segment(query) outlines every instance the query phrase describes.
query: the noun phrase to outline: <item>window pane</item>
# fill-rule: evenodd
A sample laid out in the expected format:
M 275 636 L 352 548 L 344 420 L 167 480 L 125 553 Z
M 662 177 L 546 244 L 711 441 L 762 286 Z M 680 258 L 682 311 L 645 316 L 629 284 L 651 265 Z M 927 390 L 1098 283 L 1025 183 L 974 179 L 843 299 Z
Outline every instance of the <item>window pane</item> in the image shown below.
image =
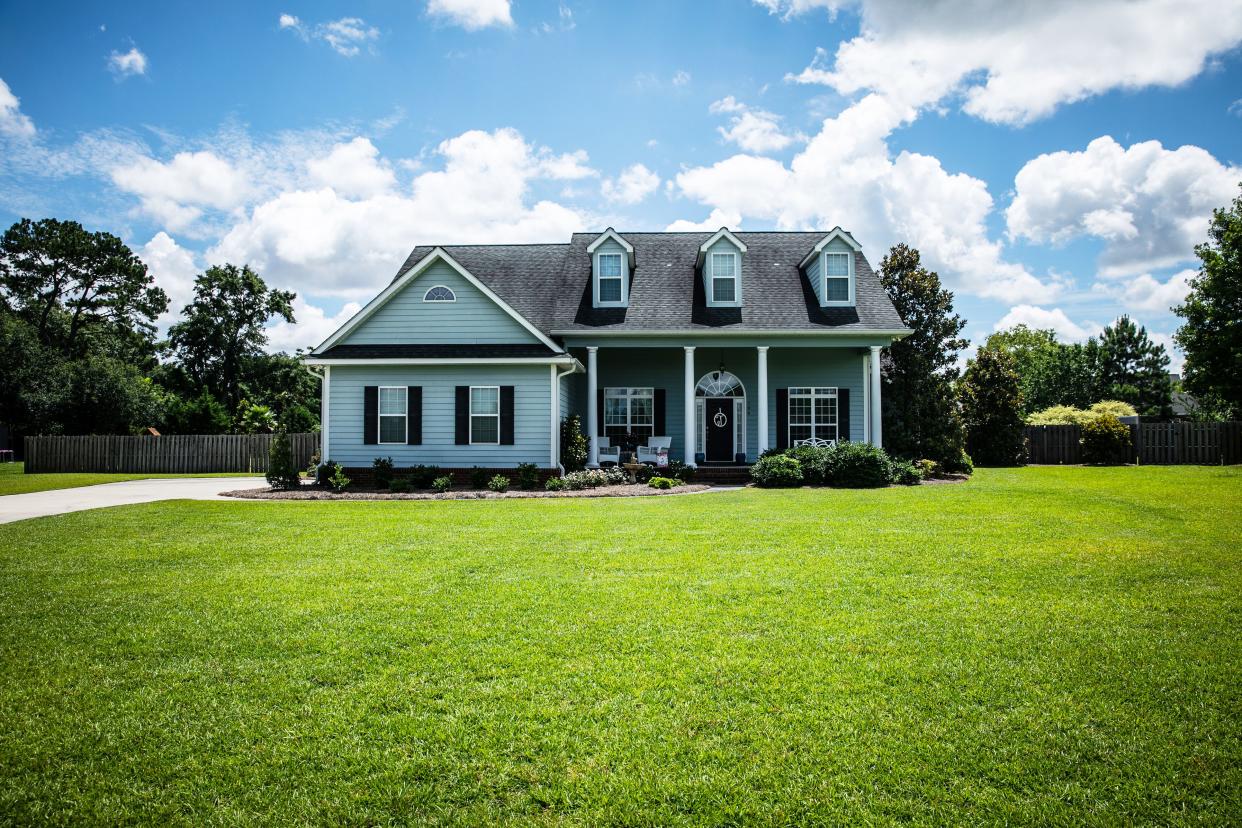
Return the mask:
M 617 425 L 624 426 L 627 421 L 627 398 L 623 397 L 619 397 L 605 396 L 605 425 Z
M 599 281 L 599 300 L 603 302 L 619 302 L 622 298 L 622 280 L 619 278 L 601 278 Z
M 791 443 L 795 441 L 809 439 L 812 435 L 811 426 L 807 425 L 801 426 L 791 424 L 789 430 L 790 439 Z
M 827 276 L 848 277 L 849 273 L 848 264 L 848 258 L 849 254 L 839 253 L 829 253 L 826 258 Z
M 379 414 L 384 415 L 404 415 L 406 411 L 407 390 L 403 387 L 380 387 L 379 392 Z
M 651 425 L 653 422 L 653 400 L 649 397 L 634 397 L 631 402 L 631 425 Z
M 836 401 L 834 397 L 820 396 L 815 397 L 815 420 L 816 424 L 820 424 L 835 423 L 836 415 Z
M 444 286 L 435 286 L 428 290 L 424 297 L 424 301 L 431 302 L 443 301 L 448 302 L 455 301 L 455 295 L 450 289 Z
M 804 424 L 809 425 L 811 422 L 811 397 L 791 397 L 789 401 L 789 422 L 792 424 Z
M 472 427 L 471 432 L 472 442 L 479 443 L 499 443 L 499 418 L 492 416 L 472 416 Z
M 380 431 L 379 440 L 383 443 L 397 443 L 404 442 L 406 438 L 406 418 L 403 416 L 380 416 Z
M 499 389 L 494 387 L 477 387 L 471 389 L 471 414 L 499 414 Z
M 732 254 L 725 254 L 713 253 L 712 275 L 716 277 L 724 277 L 731 278 L 735 276 L 735 256 Z
M 735 279 L 722 279 L 718 278 L 713 280 L 713 301 L 718 302 L 731 302 L 736 301 Z
M 599 258 L 599 276 L 618 278 L 622 275 L 621 266 L 621 256 L 618 254 L 601 254 Z
M 830 278 L 826 280 L 826 301 L 848 301 L 849 297 L 849 282 L 848 278 Z

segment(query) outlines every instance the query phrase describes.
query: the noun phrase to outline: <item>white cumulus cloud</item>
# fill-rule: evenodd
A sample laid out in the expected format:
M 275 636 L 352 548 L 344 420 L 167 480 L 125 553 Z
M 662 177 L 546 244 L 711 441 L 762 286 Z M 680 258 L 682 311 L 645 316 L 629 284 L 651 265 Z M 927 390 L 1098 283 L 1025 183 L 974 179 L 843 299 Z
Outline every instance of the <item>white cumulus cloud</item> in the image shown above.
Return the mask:
M 229 210 L 243 205 L 250 188 L 244 175 L 226 160 L 209 151 L 177 153 L 169 162 L 163 162 L 147 157 L 110 169 L 112 182 L 121 190 L 139 196 L 142 210 L 174 231 L 187 228 L 202 215 L 203 208 Z
M 729 127 L 718 127 L 718 131 L 725 141 L 737 144 L 743 150 L 754 153 L 765 153 L 783 150 L 804 137 L 785 134 L 780 125 L 781 117 L 765 110 L 754 109 L 738 101 L 732 95 L 710 104 L 709 111 L 714 114 L 725 114 L 730 116 Z
M 0 78 L 0 133 L 17 138 L 32 138 L 35 134 L 36 130 L 32 120 L 20 111 L 20 100 L 14 95 L 5 81 Z
M 1189 280 L 1196 275 L 1197 270 L 1185 269 L 1174 274 L 1163 282 L 1147 273 L 1130 278 L 1105 282 L 1097 282 L 1092 289 L 1099 294 L 1112 298 L 1127 311 L 1170 315 L 1173 307 L 1182 303 L 1190 289 Z
M 134 75 L 143 75 L 147 72 L 148 62 L 147 56 L 136 47 L 132 47 L 129 51 L 122 53 L 114 50 L 108 58 L 109 69 L 122 79 Z
M 1107 135 L 1091 141 L 1085 150 L 1056 152 L 1038 156 L 1025 164 L 1015 178 L 1015 197 L 1005 212 L 1009 236 L 1038 243 L 1060 244 L 1082 236 L 1103 240 L 1100 267 L 1103 276 L 1114 277 L 1172 266 L 1194 259 L 1193 246 L 1204 239 L 1213 209 L 1230 202 L 1242 177 L 1242 168 L 1225 166 L 1202 148 L 1190 145 L 1168 150 L 1157 141 L 1142 142 L 1126 148 Z
M 660 177 L 641 163 L 635 163 L 625 169 L 614 179 L 605 179 L 601 185 L 601 192 L 607 200 L 629 205 L 639 203 L 656 190 L 661 182 Z
M 469 31 L 477 30 L 493 26 L 508 27 L 513 25 L 510 0 L 428 0 L 427 7 L 428 14 L 457 25 Z
M 396 185 L 396 179 L 390 164 L 379 157 L 379 151 L 370 140 L 364 137 L 358 137 L 349 142 L 335 145 L 326 156 L 311 159 L 307 164 L 311 180 L 315 183 L 326 186 L 347 197 L 365 198 L 390 191 Z
M 826 84 L 846 96 L 872 90 L 909 106 L 925 107 L 951 95 L 962 97 L 964 111 L 991 122 L 1021 124 L 1050 114 L 1056 107 L 1111 90 L 1177 85 L 1201 73 L 1210 58 L 1242 42 L 1242 4 L 1200 0 L 1048 0 L 1038 3 L 1014 3 L 1007 0 L 951 0 L 922 4 L 893 0 L 861 0 L 861 34 L 839 45 L 832 56 L 822 49 L 810 66 L 791 78 L 799 82 Z M 831 4 L 770 1 L 762 4 L 789 14 Z
M 1061 340 L 1071 342 L 1084 342 L 1088 337 L 1097 336 L 1102 330 L 1102 326 L 1094 322 L 1074 323 L 1061 308 L 1048 309 L 1027 304 L 1013 306 L 994 326 L 994 331 L 1000 331 L 1022 324 L 1034 329 L 1052 329 Z

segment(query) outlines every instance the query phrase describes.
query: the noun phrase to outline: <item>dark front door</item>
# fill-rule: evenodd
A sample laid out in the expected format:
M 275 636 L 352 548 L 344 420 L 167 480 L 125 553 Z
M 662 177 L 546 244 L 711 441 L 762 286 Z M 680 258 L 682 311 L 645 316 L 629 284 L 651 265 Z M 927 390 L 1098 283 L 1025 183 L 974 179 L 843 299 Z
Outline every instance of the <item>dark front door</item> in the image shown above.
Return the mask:
M 733 399 L 705 399 L 706 437 L 705 455 L 708 462 L 732 462 L 734 458 L 733 444 L 734 438 L 734 424 L 733 420 L 734 404 Z

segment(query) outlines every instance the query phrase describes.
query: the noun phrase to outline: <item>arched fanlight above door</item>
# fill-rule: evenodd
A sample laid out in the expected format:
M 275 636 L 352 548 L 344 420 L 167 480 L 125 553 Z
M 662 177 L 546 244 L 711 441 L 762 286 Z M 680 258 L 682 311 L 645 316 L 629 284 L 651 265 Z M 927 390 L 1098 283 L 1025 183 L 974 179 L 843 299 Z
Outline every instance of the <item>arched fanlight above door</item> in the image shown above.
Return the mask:
M 745 397 L 744 388 L 739 378 L 731 373 L 717 370 L 710 373 L 701 378 L 696 386 L 695 393 L 696 397 Z

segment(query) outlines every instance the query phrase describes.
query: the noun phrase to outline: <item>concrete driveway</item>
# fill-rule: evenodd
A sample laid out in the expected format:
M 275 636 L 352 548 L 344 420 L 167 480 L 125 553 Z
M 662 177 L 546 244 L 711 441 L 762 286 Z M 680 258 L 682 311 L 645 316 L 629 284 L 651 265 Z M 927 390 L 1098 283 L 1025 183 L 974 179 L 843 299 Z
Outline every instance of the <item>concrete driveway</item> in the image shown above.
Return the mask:
M 40 492 L 0 496 L 0 523 L 99 508 L 175 499 L 220 500 L 220 492 L 248 488 L 256 488 L 266 485 L 262 477 L 221 477 L 217 478 L 173 478 L 138 480 Z

